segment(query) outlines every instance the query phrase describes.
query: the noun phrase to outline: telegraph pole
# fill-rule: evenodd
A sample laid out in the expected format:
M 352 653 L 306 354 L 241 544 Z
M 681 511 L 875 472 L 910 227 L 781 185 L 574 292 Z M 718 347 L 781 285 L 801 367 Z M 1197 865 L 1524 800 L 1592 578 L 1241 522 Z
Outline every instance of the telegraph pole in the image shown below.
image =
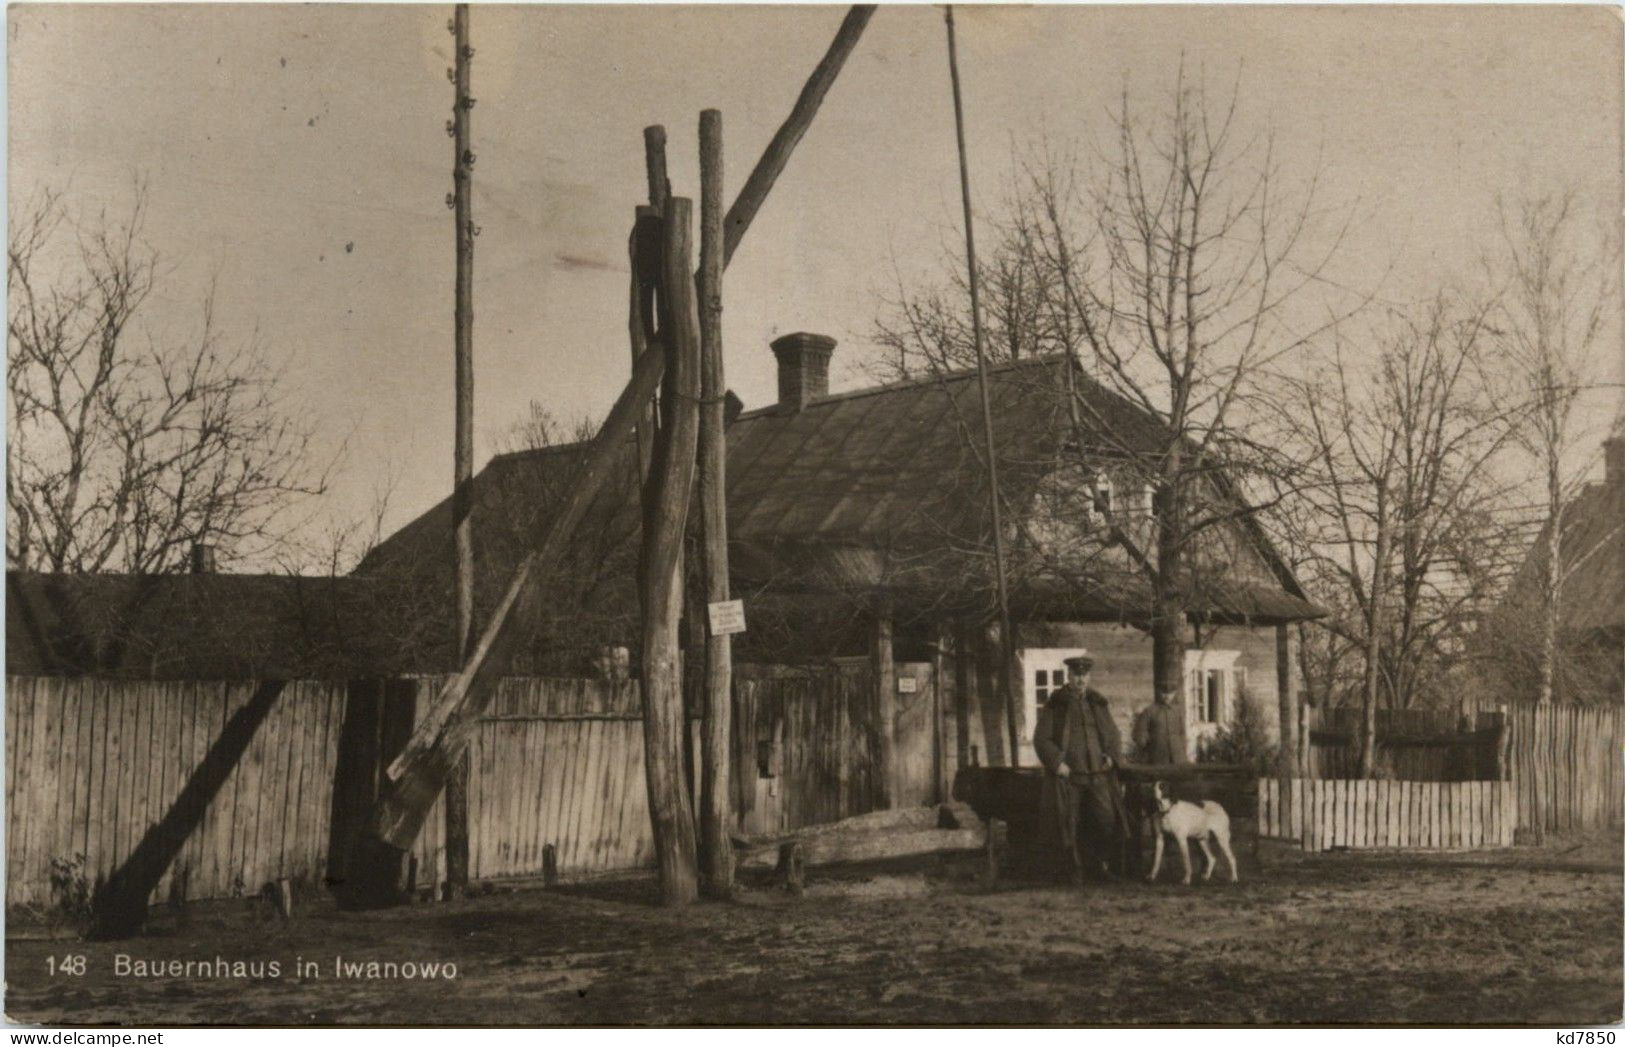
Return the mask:
M 969 289 L 987 458 L 995 561 L 996 587 L 1001 634 L 1001 659 L 999 685 L 1004 701 L 1009 739 L 1009 766 L 1020 766 L 1019 735 L 1011 680 L 1014 664 L 1014 639 L 1009 611 L 1001 505 L 979 290 L 979 277 L 975 245 L 953 11 L 951 4 L 945 14 L 967 253 Z
M 453 511 L 455 555 L 454 578 L 457 606 L 456 635 L 458 664 L 468 661 L 474 636 L 474 549 L 472 528 L 473 428 L 473 227 L 471 189 L 474 156 L 470 147 L 471 108 L 470 82 L 469 5 L 457 3 L 451 28 L 455 39 L 453 116 L 449 126 L 454 143 L 455 283 L 455 418 Z M 466 751 L 448 779 L 445 808 L 446 870 L 448 885 L 458 888 L 468 883 L 468 760 Z

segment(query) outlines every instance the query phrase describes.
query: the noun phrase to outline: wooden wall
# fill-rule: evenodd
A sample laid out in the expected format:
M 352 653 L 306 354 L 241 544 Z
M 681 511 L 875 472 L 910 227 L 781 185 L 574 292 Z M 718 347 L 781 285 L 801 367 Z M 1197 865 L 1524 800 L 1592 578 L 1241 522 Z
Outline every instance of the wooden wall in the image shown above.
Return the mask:
M 106 879 L 171 808 L 189 782 L 202 772 L 210 749 L 241 732 L 247 748 L 219 786 L 155 893 L 155 902 L 181 890 L 189 897 L 224 897 L 257 892 L 265 882 L 283 877 L 321 881 L 329 842 L 330 796 L 345 705 L 345 684 L 295 682 L 271 691 L 251 683 L 114 681 L 10 676 L 6 689 L 7 906 L 49 904 L 52 859 L 70 861 L 83 854 L 83 875 L 92 882 Z

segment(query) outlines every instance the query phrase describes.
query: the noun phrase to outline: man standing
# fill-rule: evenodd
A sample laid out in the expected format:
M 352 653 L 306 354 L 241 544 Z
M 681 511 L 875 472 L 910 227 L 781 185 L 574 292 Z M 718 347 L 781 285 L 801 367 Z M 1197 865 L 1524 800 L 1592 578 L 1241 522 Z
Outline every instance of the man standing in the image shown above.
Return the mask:
M 1034 747 L 1047 772 L 1041 814 L 1052 827 L 1060 849 L 1069 857 L 1072 882 L 1081 883 L 1085 868 L 1107 871 L 1106 857 L 1118 858 L 1122 848 L 1124 823 L 1115 767 L 1120 755 L 1121 739 L 1104 696 L 1087 685 L 1094 661 L 1085 655 L 1065 659 L 1069 681 L 1053 693 L 1039 714 L 1034 737 Z
M 1140 713 L 1134 724 L 1134 740 L 1137 758 L 1146 764 L 1182 764 L 1188 762 L 1183 721 L 1176 703 L 1178 696 L 1176 690 L 1166 689 L 1157 693 L 1153 703 Z

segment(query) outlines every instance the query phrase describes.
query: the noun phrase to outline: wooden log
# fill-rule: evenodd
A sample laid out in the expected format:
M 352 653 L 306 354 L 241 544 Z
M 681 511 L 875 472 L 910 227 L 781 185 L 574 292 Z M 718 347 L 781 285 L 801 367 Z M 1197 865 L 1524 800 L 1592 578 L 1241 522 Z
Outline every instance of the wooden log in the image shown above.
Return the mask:
M 723 247 L 723 163 L 721 113 L 710 108 L 700 114 L 699 128 L 701 191 L 699 294 L 700 381 L 699 468 L 698 490 L 703 538 L 702 554 L 706 601 L 712 603 L 730 600 L 726 507 L 725 383 L 721 326 Z M 733 858 L 729 834 L 731 818 L 732 646 L 731 635 L 714 635 L 706 631 L 700 802 L 700 867 L 702 891 L 710 897 L 727 897 L 733 889 Z
M 921 828 L 889 832 L 839 832 L 799 835 L 780 844 L 777 849 L 781 870 L 786 849 L 794 847 L 803 865 L 813 866 L 881 860 L 929 853 L 972 852 L 986 849 L 989 833 L 984 825 L 973 828 L 949 829 Z M 771 850 L 758 850 L 742 860 L 743 865 L 760 867 Z
M 695 829 L 684 765 L 685 730 L 678 629 L 683 605 L 682 551 L 696 465 L 700 371 L 699 325 L 692 277 L 691 202 L 674 196 L 667 201 L 662 242 L 660 321 L 668 364 L 661 400 L 661 424 L 656 436 L 649 503 L 651 513 L 644 518 L 638 571 L 642 624 L 641 676 L 647 789 L 662 903 L 669 905 L 687 904 L 698 896 Z
M 830 46 L 808 79 L 787 118 L 774 135 L 759 161 L 746 180 L 724 220 L 725 233 L 724 266 L 730 261 L 739 243 L 787 162 L 797 144 L 807 131 L 821 103 L 857 42 L 875 9 L 875 5 L 854 5 L 847 13 Z

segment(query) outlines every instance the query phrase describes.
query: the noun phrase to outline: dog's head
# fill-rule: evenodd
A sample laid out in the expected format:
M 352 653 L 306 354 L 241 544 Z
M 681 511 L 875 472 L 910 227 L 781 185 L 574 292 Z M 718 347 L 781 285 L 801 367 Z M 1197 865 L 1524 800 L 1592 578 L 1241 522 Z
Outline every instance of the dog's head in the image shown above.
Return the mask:
M 1157 814 L 1166 815 L 1172 808 L 1173 802 L 1166 794 L 1163 781 L 1158 780 L 1153 783 L 1151 794 L 1151 804 Z

